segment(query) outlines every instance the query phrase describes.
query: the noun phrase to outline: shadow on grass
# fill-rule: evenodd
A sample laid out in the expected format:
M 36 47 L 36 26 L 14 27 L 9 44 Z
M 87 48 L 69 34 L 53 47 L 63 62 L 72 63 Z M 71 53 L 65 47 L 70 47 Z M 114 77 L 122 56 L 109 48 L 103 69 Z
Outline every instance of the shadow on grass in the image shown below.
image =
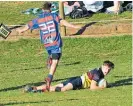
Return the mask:
M 25 71 L 30 70 L 37 70 L 47 68 L 46 66 L 43 67 L 31 68 L 18 69 L 13 70 L 9 71 L 12 72 L 20 70 L 22 71 L 23 70 Z M 61 66 L 67 66 L 74 65 L 82 63 L 78 61 L 78 62 L 69 63 L 65 64 L 66 63 L 62 64 L 62 63 L 58 65 Z
M 37 82 L 35 83 L 29 83 L 27 84 L 14 87 L 7 88 L 1 89 L 0 88 L 0 92 L 8 91 L 13 90 L 21 89 L 25 87 L 27 85 L 39 86 L 43 84 L 45 84 L 45 82 Z M 54 80 L 51 82 L 56 82 L 66 80 L 70 78 L 72 78 L 74 77 L 70 77 L 68 78 L 66 78 Z
M 25 104 L 32 104 L 45 103 L 51 103 L 56 101 L 38 101 L 36 102 L 14 102 L 10 103 L 0 104 L 0 106 L 10 105 L 14 105 Z M 76 101 L 80 99 L 65 99 L 63 100 L 56 100 L 57 102 L 62 101 L 67 101 L 65 102 L 70 101 Z
M 45 68 L 43 67 L 38 67 L 36 68 L 31 68 L 19 69 L 12 70 L 9 72 L 12 72 L 20 70 L 22 71 L 23 70 L 27 71 L 25 70 L 37 70 Z
M 115 87 L 123 86 L 128 85 L 132 85 L 132 77 L 130 76 L 129 78 L 116 81 L 113 83 L 109 83 L 108 88 Z M 45 82 L 38 82 L 34 83 L 29 83 L 24 85 L 13 87 L 8 88 L 0 89 L 0 92 L 8 91 L 13 90 L 21 89 L 25 87 L 27 85 L 39 86 L 43 84 L 45 84 Z M 63 81 L 71 78 L 75 78 L 73 77 L 69 77 L 67 78 L 59 79 L 51 81 L 54 82 Z M 76 75 L 75 77 L 77 77 Z
M 35 103 L 33 104 L 38 103 L 50 103 L 55 101 L 39 101 L 37 102 L 14 102 L 2 104 L 0 106 L 11 105 L 16 105 L 20 104 L 18 105 L 23 104 L 30 104 L 30 103 L 32 104 Z
M 86 29 L 88 27 L 96 23 L 97 22 L 92 22 L 88 24 L 87 24 L 84 26 L 74 34 L 72 35 L 81 35 Z
M 130 76 L 129 78 L 116 81 L 114 83 L 110 83 L 108 87 L 110 88 L 113 87 L 117 87 L 121 86 L 132 85 L 132 77 Z M 123 77 L 121 76 L 115 76 L 118 77 Z
M 79 61 L 77 62 L 70 63 L 64 64 L 59 64 L 62 66 L 67 66 L 72 65 L 76 65 L 82 63 Z

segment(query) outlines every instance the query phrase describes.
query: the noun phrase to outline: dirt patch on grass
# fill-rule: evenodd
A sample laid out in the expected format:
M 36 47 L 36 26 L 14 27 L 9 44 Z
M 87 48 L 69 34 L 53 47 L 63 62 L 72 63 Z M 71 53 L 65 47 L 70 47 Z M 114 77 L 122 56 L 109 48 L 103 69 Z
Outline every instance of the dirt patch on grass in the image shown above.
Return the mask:
M 113 24 L 99 25 L 93 25 L 82 28 L 84 29 L 76 30 L 71 28 L 67 28 L 66 33 L 68 35 L 91 35 L 102 36 L 100 35 L 104 36 L 103 35 L 117 34 L 115 35 L 119 34 L 123 34 L 127 33 L 131 34 L 132 32 L 132 24 L 130 23 L 128 24 Z
M 83 28 L 79 30 L 71 28 L 66 28 L 66 36 L 61 36 L 64 37 L 71 37 L 69 36 L 74 37 L 95 37 L 114 36 L 118 35 L 117 36 L 125 34 L 129 35 L 130 33 L 132 36 L 132 24 L 130 23 L 120 23 L 116 24 L 110 24 L 98 25 L 92 24 L 94 25 L 85 24 Z M 25 39 L 26 37 L 26 39 L 29 38 L 40 38 L 39 33 L 39 31 L 38 30 L 34 30 L 33 32 L 28 31 L 23 33 L 22 35 L 18 35 L 15 29 L 14 29 L 10 35 L 6 40 L 15 41 L 20 39 L 21 38 Z M 0 40 L 5 40 L 2 38 L 0 38 Z

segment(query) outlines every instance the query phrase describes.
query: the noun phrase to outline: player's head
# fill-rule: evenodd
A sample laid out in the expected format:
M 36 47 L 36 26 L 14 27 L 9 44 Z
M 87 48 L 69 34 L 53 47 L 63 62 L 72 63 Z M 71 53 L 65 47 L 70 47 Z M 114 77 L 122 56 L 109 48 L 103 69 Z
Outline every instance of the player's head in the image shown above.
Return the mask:
M 110 62 L 112 61 L 106 60 L 108 61 L 104 61 L 102 67 L 101 66 L 103 74 L 106 75 L 112 70 L 110 69 L 114 69 L 114 63 Z
M 51 6 L 52 6 L 51 2 L 48 2 L 46 0 L 42 6 L 42 9 L 45 10 L 50 10 Z

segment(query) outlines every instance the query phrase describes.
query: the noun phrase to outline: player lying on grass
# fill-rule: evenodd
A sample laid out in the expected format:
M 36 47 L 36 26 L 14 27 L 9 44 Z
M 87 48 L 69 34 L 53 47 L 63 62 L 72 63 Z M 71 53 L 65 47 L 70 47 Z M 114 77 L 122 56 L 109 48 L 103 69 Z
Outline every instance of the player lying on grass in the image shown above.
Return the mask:
M 106 87 L 104 86 L 98 86 L 98 82 L 106 76 L 111 70 L 112 69 L 114 68 L 114 63 L 113 63 L 110 61 L 104 61 L 102 66 L 98 68 L 96 68 L 85 73 L 81 76 L 74 77 L 69 79 L 68 80 L 54 86 L 50 86 L 49 92 L 62 92 L 70 90 L 74 90 L 79 89 L 90 88 L 88 89 L 93 90 L 102 89 Z M 47 91 L 46 86 L 46 85 L 37 86 L 32 87 L 28 85 L 26 87 L 25 85 L 24 91 L 27 92 L 45 92 Z

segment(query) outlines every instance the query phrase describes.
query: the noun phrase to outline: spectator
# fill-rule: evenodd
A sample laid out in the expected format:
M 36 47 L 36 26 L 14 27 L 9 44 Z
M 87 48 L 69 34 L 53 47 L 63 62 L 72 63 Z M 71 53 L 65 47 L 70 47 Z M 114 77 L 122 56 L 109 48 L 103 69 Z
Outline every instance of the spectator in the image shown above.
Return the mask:
M 75 7 L 79 7 L 84 5 L 82 1 L 65 1 L 64 3 L 63 1 L 64 7 L 64 11 L 65 15 L 69 15 L 72 11 L 74 8 Z
M 122 11 L 123 13 L 122 3 L 124 2 L 120 1 L 105 1 L 103 5 L 104 5 L 103 8 L 104 6 L 105 13 L 110 14 L 117 14 L 117 15 L 121 13 Z

